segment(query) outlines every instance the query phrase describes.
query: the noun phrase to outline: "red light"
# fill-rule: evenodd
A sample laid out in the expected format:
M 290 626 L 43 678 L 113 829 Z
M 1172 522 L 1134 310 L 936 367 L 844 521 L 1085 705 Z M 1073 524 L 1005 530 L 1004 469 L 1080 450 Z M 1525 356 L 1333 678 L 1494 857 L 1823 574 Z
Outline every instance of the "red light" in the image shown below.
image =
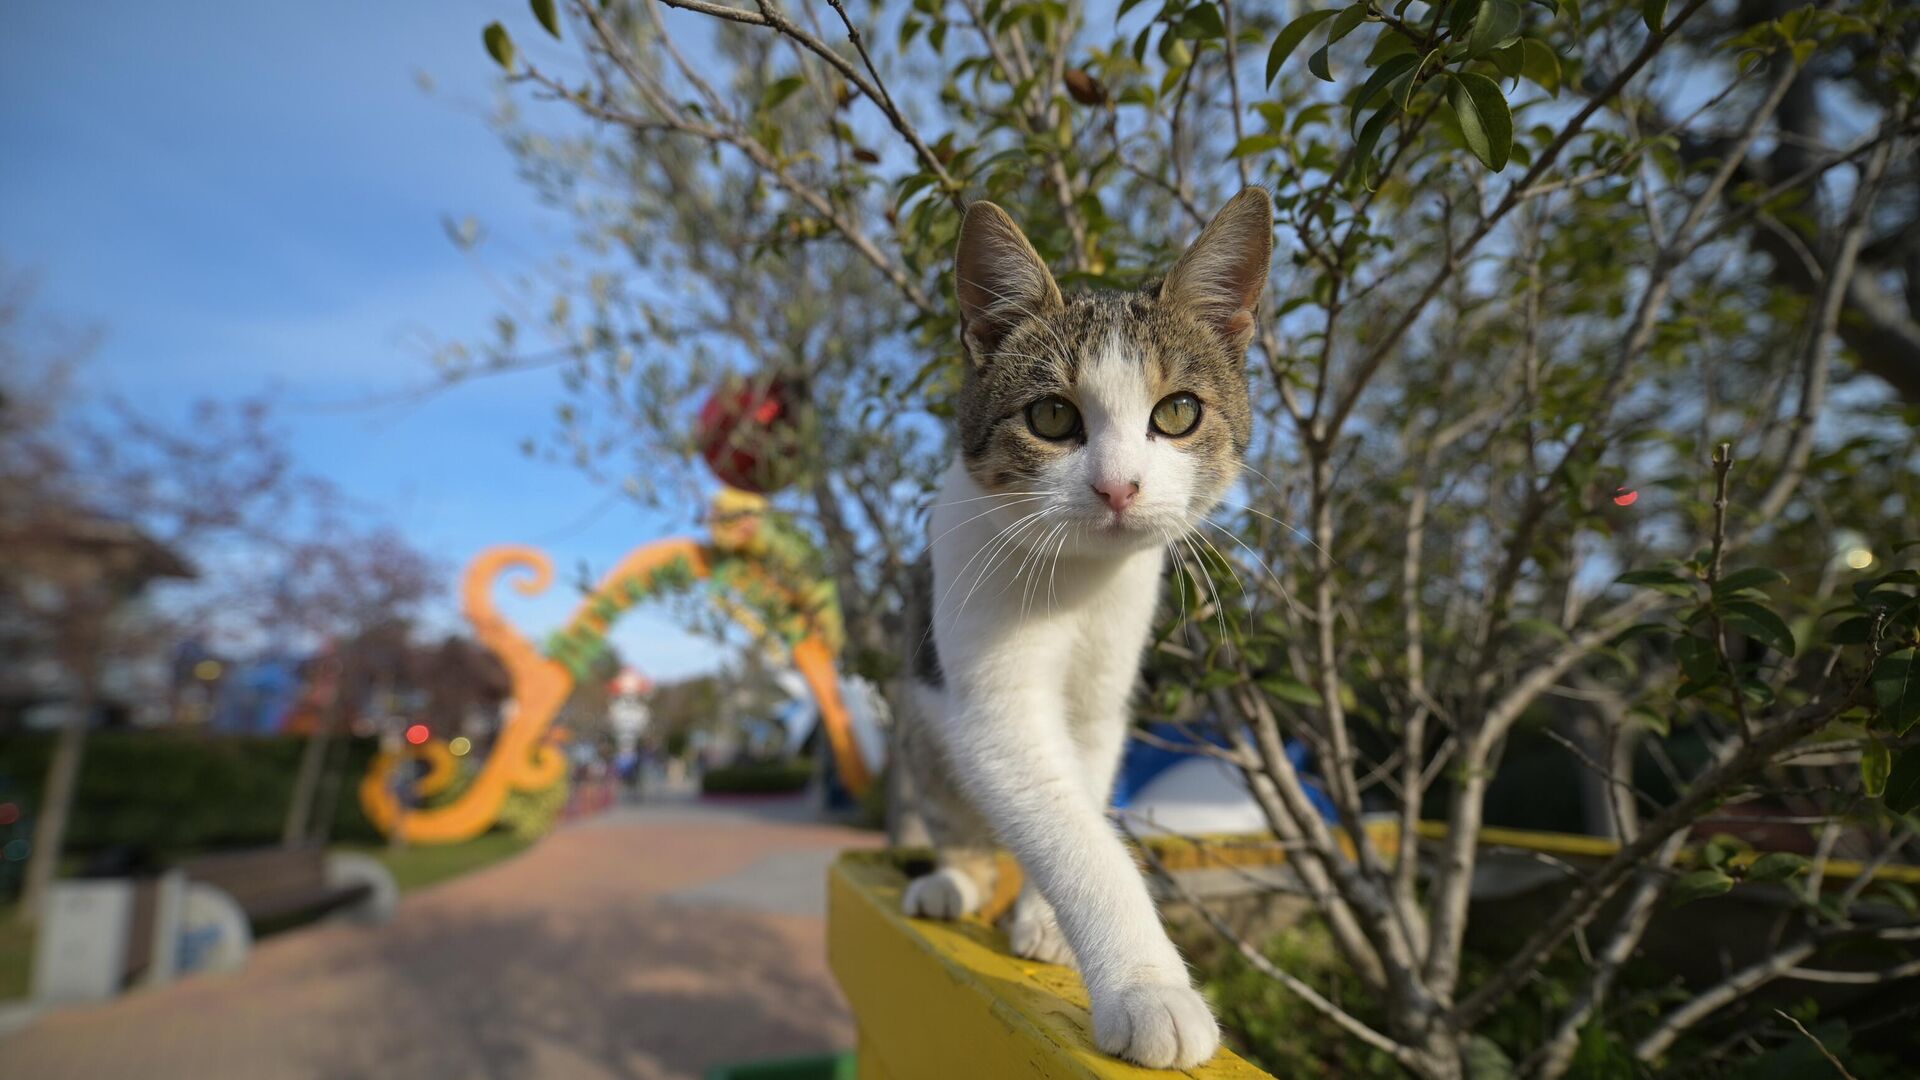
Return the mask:
M 429 728 L 424 724 L 415 723 L 406 729 L 405 736 L 407 742 L 413 745 L 422 745 L 428 741 L 431 736 Z
M 0 826 L 12 825 L 20 819 L 20 811 L 17 805 L 10 803 L 0 803 Z
M 1625 507 L 1633 505 L 1638 499 L 1637 491 L 1621 488 L 1616 490 L 1613 501 L 1617 506 Z

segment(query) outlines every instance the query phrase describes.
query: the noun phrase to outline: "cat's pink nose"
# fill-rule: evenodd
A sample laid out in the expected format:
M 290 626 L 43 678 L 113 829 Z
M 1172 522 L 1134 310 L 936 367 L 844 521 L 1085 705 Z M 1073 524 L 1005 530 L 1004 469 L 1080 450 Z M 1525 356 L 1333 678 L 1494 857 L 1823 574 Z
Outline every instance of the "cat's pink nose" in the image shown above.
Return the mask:
M 1115 513 L 1124 512 L 1136 499 L 1140 490 L 1140 483 L 1135 481 L 1105 480 L 1092 484 L 1093 489 Z

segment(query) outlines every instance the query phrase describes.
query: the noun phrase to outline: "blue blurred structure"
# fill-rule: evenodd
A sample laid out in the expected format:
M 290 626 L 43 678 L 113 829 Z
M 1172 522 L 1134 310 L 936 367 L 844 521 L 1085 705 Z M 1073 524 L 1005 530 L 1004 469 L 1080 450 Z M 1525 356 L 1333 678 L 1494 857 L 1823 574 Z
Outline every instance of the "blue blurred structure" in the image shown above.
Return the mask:
M 280 657 L 230 665 L 220 683 L 209 726 L 214 730 L 238 734 L 269 734 L 278 732 L 297 703 L 304 685 L 305 658 Z
M 1171 769 L 1197 760 L 1214 761 L 1209 758 L 1198 758 L 1197 754 L 1154 745 L 1136 739 L 1129 741 L 1115 785 L 1113 807 L 1127 809 L 1156 781 Z M 1298 741 L 1288 741 L 1286 750 L 1290 763 L 1306 780 L 1304 784 L 1308 797 L 1324 819 L 1336 820 L 1336 809 L 1319 783 L 1312 778 L 1312 757 L 1307 747 Z M 1200 745 L 1193 737 L 1197 733 L 1190 727 L 1185 730 L 1173 724 L 1161 723 L 1148 726 L 1147 730 L 1165 743 Z M 1241 780 L 1230 768 L 1222 767 L 1219 771 L 1223 794 L 1236 790 L 1242 799 L 1253 802 Z M 1225 749 L 1230 744 L 1214 725 L 1208 725 L 1207 742 Z

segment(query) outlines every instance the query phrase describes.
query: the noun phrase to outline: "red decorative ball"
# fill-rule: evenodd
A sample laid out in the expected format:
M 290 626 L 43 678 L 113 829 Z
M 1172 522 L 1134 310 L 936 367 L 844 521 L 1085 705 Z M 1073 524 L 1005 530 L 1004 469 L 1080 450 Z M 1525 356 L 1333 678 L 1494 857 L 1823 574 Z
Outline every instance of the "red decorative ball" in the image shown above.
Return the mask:
M 701 455 L 720 482 L 736 489 L 766 495 L 792 482 L 798 452 L 795 413 L 797 396 L 791 384 L 783 380 L 731 380 L 716 390 L 699 411 L 697 439 Z

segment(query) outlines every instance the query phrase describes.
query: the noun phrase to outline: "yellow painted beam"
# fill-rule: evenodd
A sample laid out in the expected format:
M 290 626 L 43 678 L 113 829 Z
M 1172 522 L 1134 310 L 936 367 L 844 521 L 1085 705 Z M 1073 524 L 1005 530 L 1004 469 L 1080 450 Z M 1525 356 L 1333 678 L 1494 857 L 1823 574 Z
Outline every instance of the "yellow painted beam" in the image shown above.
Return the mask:
M 1579 835 L 1490 827 L 1480 831 L 1478 844 L 1512 847 L 1567 858 L 1609 858 L 1619 850 L 1618 843 L 1603 838 Z M 1843 885 L 1859 877 L 1867 869 L 1860 861 L 1835 859 L 1828 862 L 1823 880 L 1825 886 Z M 1920 885 L 1920 866 L 1889 865 L 1878 868 L 1874 875 L 1876 880 Z M 1444 822 L 1426 821 L 1419 824 L 1418 831 L 1423 838 L 1433 840 L 1444 838 L 1448 832 Z M 1698 844 L 1683 850 L 1677 861 L 1682 865 L 1691 865 L 1697 858 Z M 1735 856 L 1732 861 L 1739 865 L 1748 864 L 1765 852 L 1756 851 Z
M 831 871 L 829 894 L 829 962 L 860 1024 L 859 1052 L 861 1080 L 1056 1080 L 1143 1080 L 1171 1073 L 1139 1068 L 1099 1053 L 1093 1046 L 1085 990 L 1071 969 L 1014 958 L 991 921 L 1010 904 L 1019 886 L 1018 865 L 1002 854 L 997 888 L 980 915 L 956 922 L 909 919 L 900 913 L 900 896 L 906 880 L 897 860 L 910 855 L 863 852 L 844 855 Z M 1240 835 L 1189 839 L 1157 837 L 1146 841 L 1170 870 L 1283 864 L 1287 853 L 1268 837 Z M 1619 845 L 1600 838 L 1489 827 L 1480 833 L 1480 844 L 1506 846 L 1566 858 L 1606 859 Z M 1244 1080 L 1268 1075 L 1224 1049 L 1213 1061 L 1187 1075 L 1210 1080 Z M 1367 823 L 1368 840 L 1390 854 L 1398 834 L 1397 823 L 1385 819 Z M 1848 881 L 1864 871 L 1858 863 L 1836 860 L 1828 864 L 1827 883 Z M 1876 875 L 1883 880 L 1920 883 L 1920 867 L 1882 867 Z M 1446 836 L 1444 823 L 1422 822 L 1418 832 L 1429 841 Z
M 830 873 L 828 959 L 860 1025 L 860 1076 L 901 1080 L 1147 1080 L 1175 1075 L 1172 1071 L 1143 1069 L 1100 1053 L 1093 1045 L 1086 994 L 1076 973 L 1063 967 L 1022 960 L 1008 953 L 1004 937 L 980 916 L 955 922 L 909 919 L 900 913 L 900 895 L 907 879 L 886 854 L 854 853 L 843 856 Z M 1269 1075 L 1224 1049 L 1210 1062 L 1185 1074 L 1203 1080 L 1256 1080 Z

